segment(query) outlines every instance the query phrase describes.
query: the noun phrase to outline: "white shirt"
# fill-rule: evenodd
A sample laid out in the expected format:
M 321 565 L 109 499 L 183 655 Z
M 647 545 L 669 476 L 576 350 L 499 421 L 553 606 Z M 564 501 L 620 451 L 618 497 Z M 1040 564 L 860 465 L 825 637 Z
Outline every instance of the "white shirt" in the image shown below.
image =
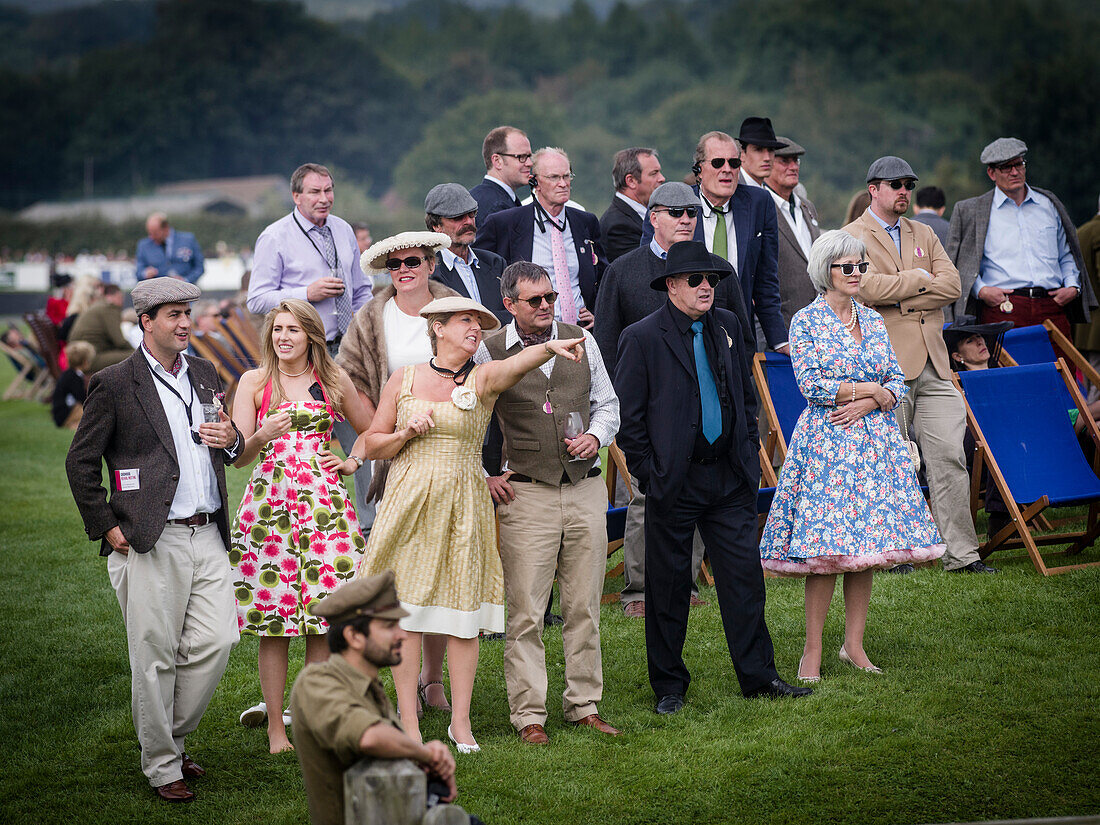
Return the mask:
M 190 432 L 203 422 L 202 403 L 188 376 L 189 364 L 187 356 L 181 356 L 183 364 L 178 376 L 172 376 L 143 345 L 141 349 L 154 374 L 153 380 L 170 427 L 179 471 L 179 479 L 168 515 L 169 519 L 188 518 L 199 513 L 214 513 L 221 507 L 221 498 L 209 448 L 193 441 Z M 192 423 L 189 424 L 184 404 L 190 406 Z M 179 398 L 157 378 L 162 379 L 178 393 Z
M 790 201 L 786 201 L 775 191 L 766 187 L 776 204 L 779 211 L 786 219 L 807 258 L 813 241 L 802 209 L 802 205 L 798 195 L 792 192 Z M 793 217 L 790 208 L 790 204 L 793 200 L 795 208 Z
M 700 191 L 701 217 L 703 224 L 704 241 L 708 250 L 713 254 L 713 239 L 717 220 L 717 216 L 704 195 Z M 736 273 L 738 257 L 737 240 L 732 213 L 730 206 L 732 201 L 732 197 L 722 208 L 726 210 L 724 215 L 726 226 L 728 250 L 728 260 L 733 266 Z
M 536 206 L 533 234 L 532 262 L 542 266 L 548 273 L 555 291 L 561 291 L 557 282 L 553 260 L 551 233 L 557 231 L 549 220 L 543 220 L 543 230 L 539 225 L 539 212 Z M 562 235 L 571 288 L 576 308 L 578 312 L 585 306 L 579 283 L 579 261 L 565 209 L 554 220 L 564 224 L 564 231 Z M 561 321 L 561 300 L 555 302 L 555 317 Z
M 633 209 L 633 211 L 641 217 L 644 221 L 648 212 L 647 206 L 636 201 L 619 192 L 615 192 L 615 197 L 620 199 Z
M 470 261 L 468 262 L 459 257 L 449 249 L 439 251 L 443 262 L 448 268 L 457 272 L 472 299 L 480 303 L 482 302 L 473 267 L 479 266 L 479 262 L 472 248 L 468 248 Z
M 502 181 L 490 175 L 487 174 L 483 176 L 483 180 L 489 181 L 495 184 L 501 188 L 506 192 L 510 199 L 514 201 L 516 197 L 514 190 Z
M 390 375 L 406 366 L 427 363 L 432 356 L 431 347 L 427 329 L 427 320 L 419 315 L 413 316 L 407 315 L 398 307 L 394 298 L 389 298 L 383 308 L 383 325 L 387 351 L 387 367 Z
M 764 183 L 759 183 L 741 167 L 739 170 L 739 185 L 746 185 L 758 188 L 765 188 Z

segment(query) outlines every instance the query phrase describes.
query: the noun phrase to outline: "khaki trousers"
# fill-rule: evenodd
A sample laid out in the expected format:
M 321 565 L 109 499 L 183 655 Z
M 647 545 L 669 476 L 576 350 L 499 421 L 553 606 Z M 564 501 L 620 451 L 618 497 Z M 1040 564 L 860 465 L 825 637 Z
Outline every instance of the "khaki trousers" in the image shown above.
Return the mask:
M 645 505 L 646 497 L 640 492 L 638 480 L 632 476 L 632 484 L 636 496 L 628 503 L 625 523 L 623 552 L 624 568 L 624 586 L 621 592 L 621 601 L 623 605 L 644 600 L 645 580 Z M 700 533 L 697 529 L 694 534 L 691 567 L 692 574 L 691 595 L 698 596 L 698 582 L 705 549 Z
M 185 736 L 195 730 L 225 670 L 230 652 L 239 639 L 231 565 L 216 523 L 198 527 L 168 525 L 150 553 L 111 553 L 107 560 L 108 573 L 124 616 L 132 675 L 132 715 L 141 750 L 141 768 L 154 788 L 182 778 L 181 761 Z
M 946 546 L 942 561 L 944 570 L 957 569 L 979 560 L 977 535 L 969 507 L 970 479 L 965 460 L 963 442 L 966 427 L 964 402 L 951 382 L 940 378 L 930 360 L 918 377 L 906 382 L 909 389 L 896 413 L 901 427 L 903 415 L 909 427 L 909 434 L 919 445 L 924 461 L 924 468 L 929 487 L 931 512 Z
M 606 492 L 602 478 L 594 477 L 558 487 L 538 482 L 512 482 L 516 500 L 497 508 L 507 606 L 504 666 L 511 722 L 517 731 L 530 724 L 545 725 L 547 684 L 545 653 L 542 636 L 544 612 L 556 572 L 559 584 L 565 665 L 564 718 L 573 722 L 597 712 L 596 704 L 602 697 L 602 665 L 599 630 L 600 599 L 606 562 Z

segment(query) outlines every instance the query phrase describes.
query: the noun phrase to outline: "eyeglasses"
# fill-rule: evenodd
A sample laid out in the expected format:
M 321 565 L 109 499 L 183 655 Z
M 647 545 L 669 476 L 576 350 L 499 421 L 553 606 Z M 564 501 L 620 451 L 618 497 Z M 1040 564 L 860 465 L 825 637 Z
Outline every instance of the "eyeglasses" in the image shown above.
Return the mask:
M 1001 172 L 1009 172 L 1017 168 L 1026 168 L 1026 162 L 1022 157 L 1017 159 L 1013 160 L 994 166 L 995 169 Z
M 729 158 L 716 157 L 718 158 L 712 158 L 709 162 L 712 167 L 717 170 L 722 169 L 724 165 L 728 164 L 733 171 L 741 167 L 741 157 Z
M 502 152 L 498 152 L 499 155 L 516 159 L 521 164 L 525 164 L 531 159 L 532 155 L 531 153 L 517 154 Z
M 716 287 L 720 280 L 718 273 L 694 273 L 685 277 L 687 284 L 690 288 L 695 288 L 699 287 L 705 278 L 711 288 Z
M 536 175 L 554 184 L 564 183 L 575 179 L 575 174 L 571 172 L 563 175 Z
M 673 218 L 678 219 L 682 217 L 686 213 L 688 218 L 695 218 L 698 213 L 698 207 L 694 206 L 688 206 L 686 207 L 669 207 L 662 209 L 654 209 L 653 212 L 665 212 Z
M 420 256 L 410 256 L 403 258 L 390 258 L 386 260 L 385 265 L 386 269 L 393 271 L 399 270 L 403 264 L 410 269 L 414 269 L 420 266 L 423 262 L 424 258 Z
M 884 183 L 890 186 L 894 190 L 900 190 L 903 186 L 906 191 L 912 191 L 916 185 L 915 181 L 911 180 L 891 180 L 889 181 L 882 181 L 879 183 Z
M 863 261 L 858 264 L 847 263 L 839 264 L 831 264 L 830 268 L 839 268 L 844 275 L 851 275 L 857 268 L 861 275 L 866 273 L 869 268 L 869 262 Z
M 457 222 L 464 221 L 468 219 L 475 220 L 477 215 L 478 210 L 476 208 L 470 212 L 448 218 L 451 220 Z
M 527 304 L 533 309 L 539 309 L 545 300 L 548 306 L 553 307 L 558 296 L 557 292 L 552 291 L 547 293 L 524 299 L 517 298 L 512 300 L 518 303 L 522 302 Z

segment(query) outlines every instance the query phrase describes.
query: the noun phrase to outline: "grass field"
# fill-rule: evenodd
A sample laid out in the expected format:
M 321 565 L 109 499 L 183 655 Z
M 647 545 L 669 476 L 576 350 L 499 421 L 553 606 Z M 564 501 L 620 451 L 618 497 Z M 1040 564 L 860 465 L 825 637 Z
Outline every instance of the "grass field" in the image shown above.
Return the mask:
M 877 576 L 871 606 L 866 649 L 887 675 L 869 677 L 835 660 L 842 637 L 840 604 L 834 604 L 826 630 L 828 656 L 816 694 L 804 701 L 745 701 L 738 694 L 712 591 L 702 591 L 711 604 L 692 613 L 685 656 L 694 676 L 685 711 L 669 719 L 656 717 L 646 676 L 643 623 L 625 618 L 616 604 L 603 608 L 604 696 L 600 713 L 626 733 L 616 741 L 563 726 L 558 703 L 563 676 L 560 629 L 546 631 L 550 685 L 550 748 L 523 747 L 509 726 L 499 643 L 483 643 L 474 707 L 474 729 L 484 751 L 459 759 L 460 802 L 489 823 L 916 823 L 1100 813 L 1098 700 L 1100 696 L 1100 570 L 1042 579 L 1025 558 L 1001 555 L 993 560 L 1004 572 L 997 576 L 957 576 L 926 568 L 908 576 Z M 0 511 L 0 545 L 7 570 L 0 586 L 0 820 L 4 823 L 119 823 L 124 822 L 301 823 L 308 815 L 295 756 L 268 756 L 264 731 L 239 727 L 236 716 L 259 698 L 255 638 L 241 642 L 200 728 L 188 741 L 188 750 L 209 771 L 192 806 L 169 806 L 156 800 L 141 774 L 129 709 L 129 675 L 122 621 L 97 548 L 86 540 L 62 468 L 70 434 L 55 430 L 43 405 L 4 401 L 0 406 L 0 453 L 7 488 Z M 801 582 L 770 579 L 767 612 L 781 674 L 793 679 L 803 636 Z M 429 712 L 421 725 L 426 737 L 445 739 L 446 717 Z M 230 502 L 239 502 L 246 472 L 230 472 Z M 302 643 L 294 642 L 292 676 L 301 665 Z

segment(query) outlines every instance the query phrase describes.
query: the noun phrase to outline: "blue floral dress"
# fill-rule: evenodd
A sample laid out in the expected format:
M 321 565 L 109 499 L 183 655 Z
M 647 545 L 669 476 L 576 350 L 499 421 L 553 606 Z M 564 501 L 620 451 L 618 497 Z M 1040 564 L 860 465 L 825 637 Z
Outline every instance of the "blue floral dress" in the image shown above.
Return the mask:
M 830 423 L 827 416 L 836 408 L 837 391 L 842 382 L 878 382 L 899 400 L 908 391 L 881 316 L 871 308 L 858 306 L 862 342 L 858 343 L 821 296 L 793 317 L 789 337 L 794 376 L 809 405 L 797 422 L 760 545 L 763 568 L 783 576 L 853 572 L 939 558 L 945 550 L 913 472 L 911 459 L 893 413 L 875 409 L 847 429 Z

